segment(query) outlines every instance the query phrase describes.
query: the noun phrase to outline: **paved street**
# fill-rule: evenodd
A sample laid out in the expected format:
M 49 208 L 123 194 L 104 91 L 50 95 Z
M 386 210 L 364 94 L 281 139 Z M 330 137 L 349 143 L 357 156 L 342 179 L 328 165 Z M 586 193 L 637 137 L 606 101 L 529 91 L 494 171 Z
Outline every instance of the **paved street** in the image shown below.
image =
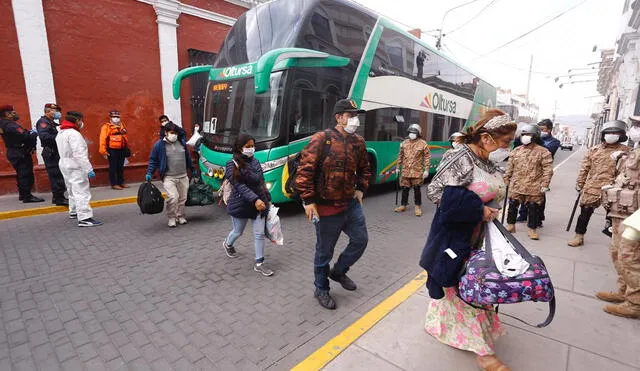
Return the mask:
M 230 227 L 230 220 L 219 207 L 189 208 L 190 224 L 168 230 L 164 215 L 140 215 L 135 204 L 95 209 L 96 216 L 105 221 L 103 228 L 81 229 L 63 213 L 3 221 L 0 226 L 0 316 L 2 327 L 0 338 L 0 370 L 113 369 L 200 369 L 285 370 L 298 363 L 420 272 L 417 262 L 433 212 L 431 204 L 422 218 L 392 213 L 395 196 L 392 186 L 377 187 L 366 200 L 366 212 L 369 226 L 370 244 L 365 255 L 350 274 L 360 287 L 352 294 L 335 285 L 333 292 L 338 303 L 338 311 L 328 311 L 319 307 L 312 294 L 312 264 L 314 232 L 296 207 L 286 207 L 281 211 L 285 237 L 285 247 L 268 246 L 267 260 L 277 273 L 272 277 L 262 277 L 252 270 L 253 247 L 249 229 L 239 241 L 237 259 L 228 259 L 220 246 Z M 587 277 L 594 276 L 600 285 L 613 285 L 606 248 L 589 245 L 583 250 L 570 250 L 565 245 L 563 230 L 571 201 L 565 193 L 554 192 L 548 222 L 536 247 L 551 267 L 559 290 L 582 286 L 576 300 L 586 300 L 593 283 Z M 570 187 L 580 155 L 576 155 L 566 167 L 571 179 L 555 178 L 553 188 Z M 564 315 L 565 291 L 560 291 L 560 311 L 553 326 L 577 325 Z M 580 321 L 602 316 L 597 304 L 591 305 Z M 618 321 L 628 336 L 638 329 L 638 323 Z M 594 217 L 589 234 L 599 236 L 601 214 Z M 567 254 L 585 261 L 566 266 L 562 257 Z M 573 152 L 559 152 L 556 165 Z M 411 309 L 422 314 L 424 303 Z M 636 355 L 629 354 L 629 364 L 634 364 Z M 545 337 L 550 330 L 537 331 Z M 403 304 L 416 302 L 415 297 Z M 546 237 L 551 233 L 562 237 Z

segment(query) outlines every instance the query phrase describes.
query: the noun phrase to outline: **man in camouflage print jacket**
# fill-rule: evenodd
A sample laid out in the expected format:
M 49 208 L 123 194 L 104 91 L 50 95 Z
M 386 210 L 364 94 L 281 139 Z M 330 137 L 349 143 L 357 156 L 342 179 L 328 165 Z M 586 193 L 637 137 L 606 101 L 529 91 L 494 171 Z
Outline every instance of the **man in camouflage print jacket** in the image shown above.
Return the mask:
M 400 185 L 402 192 L 401 206 L 396 208 L 394 212 L 402 212 L 406 211 L 410 189 L 413 188 L 414 192 L 415 215 L 419 217 L 422 216 L 421 203 L 421 191 L 420 187 L 424 183 L 424 179 L 429 175 L 430 161 L 430 152 L 429 147 L 426 141 L 420 137 L 421 131 L 420 125 L 413 124 L 408 128 L 409 138 L 401 142 L 399 154 L 397 161 L 396 170 L 400 177 Z

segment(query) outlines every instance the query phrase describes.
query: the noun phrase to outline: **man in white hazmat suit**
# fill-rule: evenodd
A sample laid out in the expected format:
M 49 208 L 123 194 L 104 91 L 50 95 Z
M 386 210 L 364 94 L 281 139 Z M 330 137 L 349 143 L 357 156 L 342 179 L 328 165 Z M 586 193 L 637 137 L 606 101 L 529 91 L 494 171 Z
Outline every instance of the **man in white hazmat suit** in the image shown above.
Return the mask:
M 89 178 L 95 178 L 95 173 L 89 160 L 87 145 L 85 139 L 79 131 L 84 125 L 82 113 L 74 111 L 69 111 L 66 116 L 60 127 L 60 131 L 56 137 L 56 142 L 60 156 L 59 167 L 64 177 L 69 197 L 69 218 L 74 219 L 78 218 L 78 227 L 90 227 L 102 225 L 103 223 L 93 218 L 93 213 L 90 203 L 91 196 Z

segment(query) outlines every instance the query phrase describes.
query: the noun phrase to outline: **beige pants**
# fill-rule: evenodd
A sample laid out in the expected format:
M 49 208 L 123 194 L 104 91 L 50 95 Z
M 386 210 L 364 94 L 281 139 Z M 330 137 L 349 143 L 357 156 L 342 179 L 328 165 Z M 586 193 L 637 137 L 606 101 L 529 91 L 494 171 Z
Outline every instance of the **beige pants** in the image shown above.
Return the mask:
M 184 212 L 189 186 L 189 180 L 187 174 L 179 176 L 164 176 L 163 184 L 168 196 L 166 203 L 166 211 L 169 219 L 183 217 L 185 216 Z

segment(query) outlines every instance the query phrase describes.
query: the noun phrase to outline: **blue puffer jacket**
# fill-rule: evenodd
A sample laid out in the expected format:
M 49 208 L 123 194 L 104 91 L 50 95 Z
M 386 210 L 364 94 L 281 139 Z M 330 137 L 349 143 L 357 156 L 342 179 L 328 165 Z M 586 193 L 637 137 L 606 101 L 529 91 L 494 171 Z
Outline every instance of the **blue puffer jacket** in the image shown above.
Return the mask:
M 232 217 L 246 219 L 254 219 L 258 216 L 258 212 L 255 206 L 255 202 L 259 199 L 268 204 L 271 198 L 266 186 L 260 162 L 255 157 L 245 158 L 245 164 L 244 168 L 240 170 L 240 179 L 236 180 L 233 176 L 233 169 L 235 165 L 232 159 L 226 163 L 225 176 L 230 181 L 233 189 L 229 198 L 227 206 L 227 211 Z
M 446 186 L 444 190 L 439 206 L 435 214 L 426 243 L 422 253 L 419 265 L 428 272 L 427 288 L 432 299 L 441 299 L 444 295 L 443 287 L 457 287 L 464 265 L 472 250 L 471 239 L 474 230 L 483 219 L 484 205 L 477 194 L 463 187 Z M 446 253 L 449 248 L 455 258 Z

